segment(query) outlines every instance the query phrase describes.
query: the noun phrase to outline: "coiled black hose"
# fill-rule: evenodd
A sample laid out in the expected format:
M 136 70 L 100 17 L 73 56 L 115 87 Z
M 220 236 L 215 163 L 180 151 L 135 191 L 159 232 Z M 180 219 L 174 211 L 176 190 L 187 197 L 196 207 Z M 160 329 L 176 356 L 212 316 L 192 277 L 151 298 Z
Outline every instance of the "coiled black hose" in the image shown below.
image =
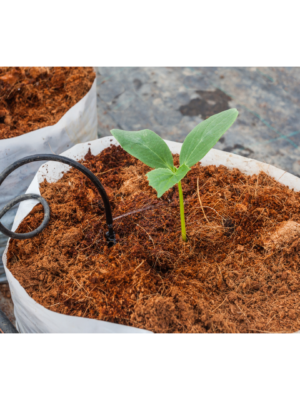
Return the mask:
M 21 159 L 12 164 L 3 171 L 0 175 L 0 186 L 8 175 L 21 166 L 36 161 L 57 161 L 71 166 L 77 169 L 87 176 L 94 184 L 102 198 L 105 209 L 106 217 L 106 222 L 108 227 L 108 231 L 105 235 L 109 247 L 113 246 L 116 242 L 115 235 L 113 228 L 113 219 L 110 204 L 105 190 L 98 178 L 87 168 L 81 164 L 73 160 L 63 156 L 44 154 L 29 156 Z M 31 232 L 22 234 L 13 232 L 9 230 L 0 223 L 0 231 L 7 236 L 16 239 L 25 239 L 33 237 L 40 233 L 47 225 L 50 219 L 50 208 L 46 200 L 38 194 L 24 194 L 17 197 L 9 202 L 0 212 L 0 218 L 15 205 L 24 200 L 33 199 L 37 200 L 44 206 L 44 218 L 42 223 L 38 228 Z

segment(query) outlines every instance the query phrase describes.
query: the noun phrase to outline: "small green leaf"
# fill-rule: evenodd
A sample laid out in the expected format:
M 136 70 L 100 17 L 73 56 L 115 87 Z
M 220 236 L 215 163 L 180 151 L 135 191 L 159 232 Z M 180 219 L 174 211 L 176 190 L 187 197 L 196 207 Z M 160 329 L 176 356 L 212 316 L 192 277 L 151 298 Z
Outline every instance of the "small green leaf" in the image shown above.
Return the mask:
M 180 156 L 180 164 L 185 164 L 191 167 L 203 158 L 235 121 L 238 115 L 238 111 L 235 109 L 230 109 L 212 116 L 199 124 L 188 134 L 182 146 Z
M 156 169 L 146 174 L 149 180 L 149 185 L 153 187 L 157 192 L 158 198 L 162 196 L 166 191 L 172 187 L 182 179 L 187 174 L 190 169 L 187 165 L 183 164 L 174 172 L 166 168 L 162 168 Z
M 114 129 L 110 132 L 118 141 L 124 150 L 144 163 L 152 168 L 166 168 L 171 169 L 174 167 L 172 154 L 167 145 L 157 134 L 152 131 L 147 129 L 140 131 L 125 131 Z

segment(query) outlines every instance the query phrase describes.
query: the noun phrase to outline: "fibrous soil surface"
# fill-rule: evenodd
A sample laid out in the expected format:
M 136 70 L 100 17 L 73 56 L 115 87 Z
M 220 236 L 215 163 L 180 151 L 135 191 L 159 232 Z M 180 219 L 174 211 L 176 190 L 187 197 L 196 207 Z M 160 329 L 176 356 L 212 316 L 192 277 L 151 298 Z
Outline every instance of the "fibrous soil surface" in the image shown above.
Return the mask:
M 91 87 L 96 76 L 92 67 L 0 67 L 0 140 L 19 136 L 37 129 L 52 125 L 58 122 L 67 111 L 85 96 Z
M 112 146 L 96 156 L 88 153 L 81 162 L 98 176 L 106 189 L 111 202 L 118 245 L 108 249 L 104 236 L 107 230 L 102 202 L 92 183 L 77 170 L 71 169 L 56 183 L 42 182 L 40 190 L 51 206 L 51 220 L 46 229 L 34 238 L 20 241 L 11 239 L 8 255 L 8 267 L 31 297 L 49 310 L 70 315 L 103 320 L 150 330 L 154 332 L 249 332 L 292 332 L 300 330 L 300 275 L 299 271 L 300 229 L 300 193 L 296 193 L 265 174 L 247 176 L 236 169 L 230 170 L 223 166 L 194 166 L 182 182 L 184 196 L 188 243 L 182 242 L 177 185 L 158 199 L 155 190 L 150 187 L 145 175 L 150 169 L 118 147 Z M 41 223 L 43 216 L 42 205 L 37 205 L 21 224 L 16 232 L 30 232 Z M 174 163 L 178 165 L 178 155 L 174 155 Z M 283 231 L 285 240 L 280 237 Z

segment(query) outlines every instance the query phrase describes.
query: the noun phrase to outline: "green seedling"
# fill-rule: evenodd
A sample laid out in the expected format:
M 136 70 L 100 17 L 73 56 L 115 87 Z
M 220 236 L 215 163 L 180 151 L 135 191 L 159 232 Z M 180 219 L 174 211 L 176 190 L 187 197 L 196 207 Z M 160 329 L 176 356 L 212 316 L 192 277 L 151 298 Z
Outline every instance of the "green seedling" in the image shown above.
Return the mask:
M 180 165 L 178 169 L 174 166 L 172 154 L 168 146 L 161 137 L 152 131 L 147 129 L 139 131 L 126 131 L 114 129 L 111 132 L 124 150 L 150 167 L 155 169 L 146 174 L 150 185 L 155 189 L 159 198 L 168 190 L 178 183 L 182 238 L 185 242 L 187 240 L 186 235 L 183 194 L 182 190 L 181 181 L 192 167 L 203 158 L 235 121 L 239 112 L 235 109 L 230 109 L 215 115 L 200 123 L 187 135 L 182 146 L 180 154 Z

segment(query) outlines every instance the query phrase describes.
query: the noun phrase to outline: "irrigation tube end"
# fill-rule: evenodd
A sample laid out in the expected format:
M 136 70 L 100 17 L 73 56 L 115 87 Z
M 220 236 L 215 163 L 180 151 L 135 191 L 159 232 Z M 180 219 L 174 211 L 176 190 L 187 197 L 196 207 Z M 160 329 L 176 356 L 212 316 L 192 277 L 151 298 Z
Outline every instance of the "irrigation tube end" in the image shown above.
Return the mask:
M 108 225 L 109 231 L 105 233 L 106 239 L 108 243 L 108 247 L 111 247 L 116 244 L 116 240 L 115 233 L 113 229 L 113 227 L 112 225 Z

